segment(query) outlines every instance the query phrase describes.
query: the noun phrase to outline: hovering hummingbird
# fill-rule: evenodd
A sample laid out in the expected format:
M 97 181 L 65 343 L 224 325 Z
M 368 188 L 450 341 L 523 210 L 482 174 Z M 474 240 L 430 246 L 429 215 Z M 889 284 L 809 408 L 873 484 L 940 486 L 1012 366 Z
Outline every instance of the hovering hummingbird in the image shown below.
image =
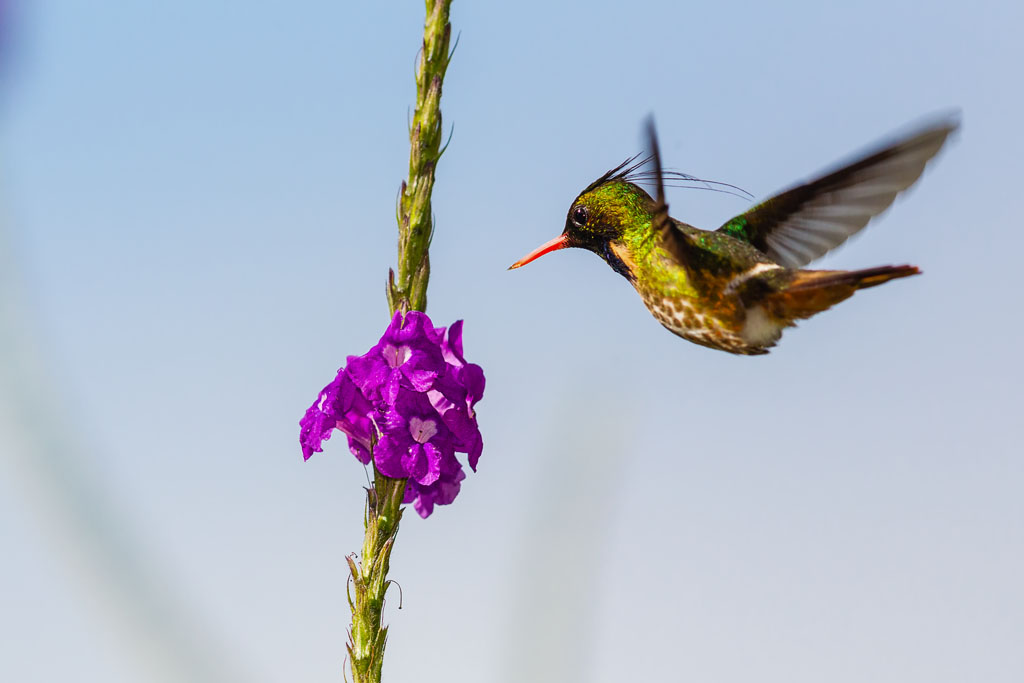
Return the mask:
M 921 272 L 913 265 L 885 266 L 853 271 L 802 269 L 808 263 L 840 245 L 891 205 L 898 194 L 913 184 L 959 124 L 954 116 L 947 116 L 879 146 L 848 163 L 761 202 L 714 231 L 701 230 L 669 216 L 664 189 L 666 180 L 709 183 L 682 173 L 662 170 L 653 118 L 646 120 L 646 136 L 650 154 L 638 162 L 639 154 L 610 170 L 584 189 L 570 206 L 563 232 L 509 267 L 516 269 L 552 251 L 570 247 L 584 248 L 597 254 L 633 285 L 654 317 L 673 333 L 701 345 L 743 355 L 765 354 L 781 337 L 783 330 L 850 297 L 855 291 Z M 653 184 L 653 198 L 636 183 Z

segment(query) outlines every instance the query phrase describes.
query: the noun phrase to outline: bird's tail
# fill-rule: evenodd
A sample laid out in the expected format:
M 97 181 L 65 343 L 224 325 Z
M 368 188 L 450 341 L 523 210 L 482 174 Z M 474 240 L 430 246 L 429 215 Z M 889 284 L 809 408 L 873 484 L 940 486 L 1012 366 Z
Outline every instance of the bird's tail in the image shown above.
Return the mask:
M 788 321 L 810 317 L 850 297 L 857 290 L 876 286 L 894 279 L 915 275 L 921 272 L 918 267 L 909 265 L 879 267 L 853 271 L 806 270 L 797 272 L 793 280 L 784 288 L 769 296 L 763 304 L 776 319 Z

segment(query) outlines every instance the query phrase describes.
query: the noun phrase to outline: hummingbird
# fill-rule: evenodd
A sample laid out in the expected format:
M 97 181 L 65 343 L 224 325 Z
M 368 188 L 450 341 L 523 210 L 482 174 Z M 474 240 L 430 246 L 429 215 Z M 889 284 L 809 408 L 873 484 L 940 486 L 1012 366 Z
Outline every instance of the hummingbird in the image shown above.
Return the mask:
M 838 246 L 865 227 L 872 218 L 886 210 L 900 193 L 913 185 L 959 124 L 956 115 L 947 115 L 883 142 L 861 155 L 764 200 L 713 231 L 699 229 L 669 216 L 665 193 L 665 183 L 702 182 L 706 188 L 729 192 L 735 186 L 707 181 L 674 171 L 662 170 L 653 116 L 645 124 L 647 156 L 636 155 L 602 175 L 578 195 L 569 208 L 562 234 L 531 252 L 508 268 L 517 269 L 550 252 L 571 247 L 591 250 L 631 283 L 655 318 L 672 333 L 700 345 L 740 355 L 764 355 L 778 342 L 784 330 L 852 296 L 857 291 L 922 272 L 914 265 L 889 265 L 857 270 L 812 270 L 803 267 Z M 653 186 L 653 197 L 639 185 Z

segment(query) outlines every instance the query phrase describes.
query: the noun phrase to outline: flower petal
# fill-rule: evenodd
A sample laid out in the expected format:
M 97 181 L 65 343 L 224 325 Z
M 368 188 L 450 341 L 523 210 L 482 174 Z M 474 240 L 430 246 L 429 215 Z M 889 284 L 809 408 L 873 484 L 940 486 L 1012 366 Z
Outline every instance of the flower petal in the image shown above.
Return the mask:
M 385 433 L 380 439 L 373 450 L 373 457 L 376 468 L 386 476 L 394 478 L 408 478 L 403 456 L 407 453 L 408 447 L 406 443 Z
M 417 443 L 413 443 L 407 449 L 402 457 L 402 465 L 405 478 L 414 479 L 419 483 L 424 484 L 430 484 L 434 479 L 424 482 L 423 479 L 428 473 L 428 460 L 424 445 Z
M 423 476 L 417 478 L 417 483 L 424 485 L 429 485 L 437 481 L 441 474 L 441 467 L 442 453 L 440 449 L 433 444 L 428 442 L 422 446 L 426 459 L 427 468 Z
M 467 393 L 467 399 L 470 409 L 474 406 L 476 402 L 482 398 L 484 393 L 486 382 L 482 368 L 478 365 L 474 364 L 467 364 L 461 369 L 460 378 Z
M 380 388 L 390 375 L 390 369 L 379 353 L 379 345 L 363 356 L 349 356 L 345 370 L 355 384 L 366 398 L 372 401 L 380 396 Z
M 408 381 L 408 383 L 412 389 L 418 392 L 425 392 L 431 389 L 439 373 L 435 370 L 410 367 L 411 363 L 401 368 L 401 373 Z
M 462 334 L 463 328 L 463 320 L 458 320 L 449 327 L 446 343 L 442 347 L 447 362 L 457 365 L 465 364 L 463 352 Z
M 321 452 L 323 441 L 328 440 L 337 422 L 341 409 L 342 398 L 345 393 L 346 385 L 352 384 L 342 368 L 331 383 L 322 389 L 317 398 L 304 415 L 300 422 L 300 442 L 304 459 L 308 460 L 314 452 Z

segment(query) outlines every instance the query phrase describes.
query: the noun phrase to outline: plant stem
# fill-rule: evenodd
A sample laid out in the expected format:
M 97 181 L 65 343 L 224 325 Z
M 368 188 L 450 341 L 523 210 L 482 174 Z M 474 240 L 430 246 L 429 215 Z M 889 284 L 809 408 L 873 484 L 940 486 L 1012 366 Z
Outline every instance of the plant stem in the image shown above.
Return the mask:
M 383 477 L 374 467 L 374 485 L 367 489 L 367 501 L 364 516 L 365 534 L 360 563 L 352 555 L 347 558 L 351 573 L 355 596 L 349 591 L 349 602 L 353 616 L 347 647 L 354 683 L 379 683 L 388 628 L 381 626 L 381 616 L 385 602 L 385 594 L 391 582 L 387 580 L 391 552 L 398 530 L 403 510 L 401 506 L 406 480 Z
M 399 232 L 397 276 L 392 272 L 388 290 L 388 299 L 392 316 L 397 309 L 423 311 L 426 307 L 426 291 L 429 274 L 428 250 L 432 234 L 431 196 L 434 183 L 436 165 L 441 155 L 442 121 L 440 107 L 443 80 L 450 58 L 449 47 L 450 35 L 449 12 L 451 0 L 426 0 L 426 17 L 423 42 L 416 70 L 417 99 L 410 129 L 410 153 L 408 182 L 402 182 L 397 216 Z
M 429 267 L 428 250 L 432 235 L 431 197 L 437 163 L 443 151 L 440 147 L 442 128 L 440 102 L 443 80 L 450 58 L 449 48 L 450 34 L 449 13 L 451 0 L 427 0 L 423 43 L 416 71 L 417 98 L 410 131 L 409 179 L 402 183 L 398 209 L 398 270 L 390 271 L 387 292 L 391 316 L 397 311 L 425 310 Z M 361 558 L 347 557 L 355 594 L 348 593 L 353 617 L 347 646 L 354 683 L 380 683 L 388 628 L 380 625 L 386 592 L 391 582 L 387 578 L 391 552 L 399 527 L 406 481 L 382 476 L 374 466 L 374 484 L 368 488 L 364 518 L 365 534 Z

